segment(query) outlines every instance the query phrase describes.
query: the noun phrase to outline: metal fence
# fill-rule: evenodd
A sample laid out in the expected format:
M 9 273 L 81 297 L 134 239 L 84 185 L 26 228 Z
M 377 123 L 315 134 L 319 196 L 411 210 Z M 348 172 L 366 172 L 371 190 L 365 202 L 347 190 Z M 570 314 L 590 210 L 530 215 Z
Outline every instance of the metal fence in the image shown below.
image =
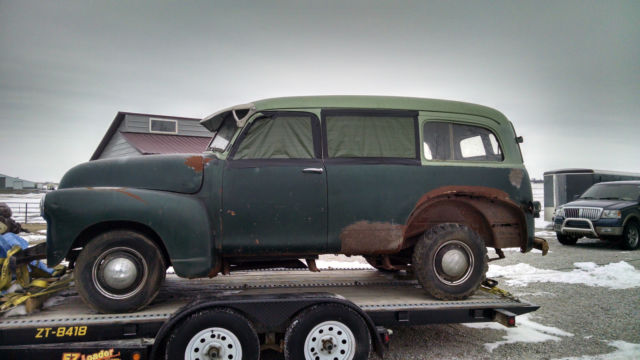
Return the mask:
M 28 223 L 43 223 L 47 222 L 41 217 L 39 206 L 39 203 L 33 202 L 5 202 L 11 209 L 13 214 L 12 217 L 16 222 L 27 224 Z

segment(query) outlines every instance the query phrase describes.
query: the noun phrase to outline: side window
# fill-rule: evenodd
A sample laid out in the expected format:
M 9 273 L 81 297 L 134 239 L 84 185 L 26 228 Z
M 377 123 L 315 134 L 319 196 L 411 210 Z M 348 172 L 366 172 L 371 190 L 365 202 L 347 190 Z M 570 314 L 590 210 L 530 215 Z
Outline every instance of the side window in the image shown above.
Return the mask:
M 448 160 L 471 161 L 501 161 L 504 159 L 500 145 L 495 135 L 491 131 L 481 127 L 444 122 L 426 122 L 423 128 L 423 137 L 424 141 L 423 146 L 425 158 L 428 160 Z
M 311 123 L 312 119 L 310 116 L 298 115 L 277 115 L 270 117 L 266 117 L 260 118 L 254 121 L 247 130 L 246 134 L 239 145 L 233 159 L 309 159 L 314 157 L 314 149 Z
M 414 117 L 407 115 L 375 114 L 333 114 L 325 116 L 327 145 L 327 150 L 329 158 L 416 158 Z

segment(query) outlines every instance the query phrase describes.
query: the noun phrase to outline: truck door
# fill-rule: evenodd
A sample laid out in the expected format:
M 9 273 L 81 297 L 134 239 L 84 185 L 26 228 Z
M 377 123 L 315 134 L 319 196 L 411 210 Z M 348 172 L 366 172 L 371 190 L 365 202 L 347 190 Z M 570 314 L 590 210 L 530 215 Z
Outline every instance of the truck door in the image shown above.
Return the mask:
M 321 156 L 320 128 L 318 118 L 313 114 L 302 112 L 276 112 L 256 114 L 234 144 L 223 173 L 222 195 L 222 245 L 225 253 L 231 255 L 288 254 L 315 253 L 325 251 L 327 247 L 327 187 L 325 170 Z

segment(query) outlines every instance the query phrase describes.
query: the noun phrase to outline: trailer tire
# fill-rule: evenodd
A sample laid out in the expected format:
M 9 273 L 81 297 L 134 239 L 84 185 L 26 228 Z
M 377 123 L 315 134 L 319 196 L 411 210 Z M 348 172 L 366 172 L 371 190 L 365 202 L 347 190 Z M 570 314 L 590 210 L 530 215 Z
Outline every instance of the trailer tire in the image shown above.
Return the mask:
M 84 301 L 91 307 L 99 312 L 106 313 L 135 311 L 146 306 L 157 296 L 161 284 L 165 277 L 165 264 L 161 253 L 155 244 L 145 236 L 137 232 L 126 230 L 115 230 L 101 234 L 89 241 L 79 254 L 75 264 L 74 274 L 77 291 Z
M 465 225 L 449 223 L 437 225 L 426 231 L 414 248 L 412 266 L 419 282 L 425 291 L 437 299 L 448 300 L 459 300 L 467 298 L 475 292 L 484 280 L 488 267 L 487 251 L 484 241 L 472 230 Z
M 578 236 L 573 235 L 569 235 L 563 234 L 559 232 L 556 232 L 556 237 L 559 242 L 563 245 L 574 245 L 576 244 L 578 240 Z
M 361 315 L 343 304 L 318 304 L 303 311 L 294 318 L 287 329 L 284 340 L 284 356 L 286 360 L 294 360 L 303 359 L 307 360 L 324 359 L 355 360 L 368 360 L 371 347 L 371 336 L 368 327 Z
M 165 356 L 166 360 L 179 359 L 192 360 L 210 358 L 218 358 L 236 360 L 258 360 L 260 356 L 260 343 L 256 332 L 253 326 L 245 317 L 230 309 L 224 308 L 216 308 L 196 312 L 182 321 L 174 328 L 169 336 L 166 347 Z M 216 357 L 210 352 L 216 352 Z M 210 357 L 202 357 L 206 354 Z M 196 356 L 202 353 L 201 357 Z

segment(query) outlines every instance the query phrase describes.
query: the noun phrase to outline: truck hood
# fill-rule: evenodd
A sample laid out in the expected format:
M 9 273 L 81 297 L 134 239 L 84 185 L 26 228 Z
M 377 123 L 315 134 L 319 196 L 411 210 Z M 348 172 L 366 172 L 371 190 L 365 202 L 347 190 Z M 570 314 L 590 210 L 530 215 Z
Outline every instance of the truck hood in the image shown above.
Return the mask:
M 182 193 L 195 193 L 201 188 L 204 168 L 211 159 L 201 155 L 189 154 L 177 154 L 175 155 L 153 155 L 117 158 L 92 161 L 78 165 L 69 170 L 61 180 L 59 188 L 98 187 L 124 187 L 168 191 Z
M 619 210 L 627 207 L 636 205 L 638 203 L 633 201 L 615 200 L 577 200 L 563 205 L 561 207 L 594 207 L 606 209 L 611 210 Z

